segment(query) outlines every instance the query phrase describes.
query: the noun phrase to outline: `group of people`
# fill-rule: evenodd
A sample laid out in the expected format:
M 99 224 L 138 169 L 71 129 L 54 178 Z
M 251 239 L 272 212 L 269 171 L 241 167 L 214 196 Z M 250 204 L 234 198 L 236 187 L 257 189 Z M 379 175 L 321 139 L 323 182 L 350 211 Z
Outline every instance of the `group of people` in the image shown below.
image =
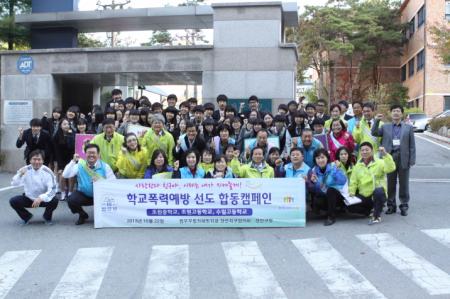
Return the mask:
M 32 119 L 28 130 L 19 129 L 17 148 L 26 143 L 25 156 L 26 166 L 22 167 L 13 178 L 12 185 L 24 185 L 25 193 L 10 200 L 11 205 L 26 225 L 33 215 L 25 208 L 34 207 L 45 207 L 44 220 L 52 225 L 52 213 L 60 200 L 66 200 L 72 213 L 78 214 L 77 226 L 86 222 L 88 215 L 81 207 L 93 204 L 93 182 L 101 179 L 204 178 L 303 178 L 306 182 L 308 200 L 314 213 L 326 213 L 325 225 L 333 225 L 339 210 L 370 216 L 370 224 L 379 223 L 386 201 L 388 207 L 386 214 L 397 213 L 396 190 L 398 177 L 401 215 L 407 216 L 409 204 L 409 169 L 415 162 L 415 141 L 412 127 L 402 121 L 404 108 L 396 104 L 390 108 L 392 123 L 382 123 L 383 115 L 376 114 L 373 103 L 352 102 L 353 116 L 346 114 L 349 106 L 346 100 L 330 106 L 330 116 L 326 112 L 327 101 L 321 99 L 316 103 L 300 104 L 295 101 L 279 105 L 275 114 L 260 110 L 259 99 L 255 96 L 249 97 L 247 110 L 242 103 L 238 109 L 228 104 L 227 95 L 217 96 L 217 107 L 212 103 L 199 104 L 193 97 L 177 105 L 178 98 L 174 95 L 167 96 L 167 106 L 164 110 L 162 103 L 152 103 L 144 96 L 137 100 L 130 98 L 122 100 L 122 91 L 115 89 L 106 107 L 95 106 L 87 115 L 80 112 L 78 107 L 72 106 L 64 113 L 56 107 L 50 116 L 46 115 L 41 119 Z M 75 152 L 75 134 L 97 134 L 84 148 L 86 158 L 82 159 Z M 129 130 L 132 124 L 148 127 L 145 133 L 137 135 Z

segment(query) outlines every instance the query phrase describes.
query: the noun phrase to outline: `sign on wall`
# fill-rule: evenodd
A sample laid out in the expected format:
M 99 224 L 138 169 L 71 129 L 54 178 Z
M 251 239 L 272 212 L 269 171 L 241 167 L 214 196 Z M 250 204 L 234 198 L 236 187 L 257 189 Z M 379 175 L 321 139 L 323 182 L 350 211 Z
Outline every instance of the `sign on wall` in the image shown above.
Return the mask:
M 25 55 L 21 55 L 18 60 L 17 63 L 17 68 L 20 73 L 25 74 L 30 74 L 34 67 L 34 62 L 31 56 Z
M 281 179 L 222 179 L 200 180 L 196 179 L 142 180 L 101 180 L 94 183 L 94 200 L 95 228 L 114 227 L 305 227 L 305 181 L 300 178 L 283 178 Z
M 33 101 L 29 100 L 21 100 L 17 101 L 5 100 L 4 105 L 3 114 L 4 124 L 8 125 L 9 124 L 28 124 L 33 117 Z

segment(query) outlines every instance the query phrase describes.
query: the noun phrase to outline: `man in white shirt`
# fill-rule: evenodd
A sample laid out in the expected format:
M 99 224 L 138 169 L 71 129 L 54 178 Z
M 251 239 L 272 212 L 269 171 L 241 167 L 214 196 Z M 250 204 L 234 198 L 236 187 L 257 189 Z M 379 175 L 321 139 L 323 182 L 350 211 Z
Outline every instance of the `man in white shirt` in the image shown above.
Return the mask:
M 44 154 L 41 150 L 35 150 L 30 153 L 30 165 L 25 166 L 18 170 L 16 175 L 13 177 L 11 185 L 14 186 L 24 186 L 24 194 L 16 196 L 10 199 L 10 205 L 17 213 L 22 220 L 22 224 L 26 226 L 34 215 L 24 208 L 30 208 L 45 207 L 45 211 L 43 215 L 46 224 L 52 225 L 52 215 L 58 204 L 58 200 L 56 197 L 56 179 L 52 171 L 43 164 L 45 159 Z

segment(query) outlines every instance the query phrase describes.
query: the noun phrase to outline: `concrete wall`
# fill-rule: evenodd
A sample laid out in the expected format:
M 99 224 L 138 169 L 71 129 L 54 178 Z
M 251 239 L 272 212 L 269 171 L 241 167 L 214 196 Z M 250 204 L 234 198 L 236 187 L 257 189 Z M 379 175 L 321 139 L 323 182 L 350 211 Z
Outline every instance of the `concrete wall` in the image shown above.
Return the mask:
M 214 102 L 218 94 L 224 93 L 230 98 L 248 99 L 252 95 L 256 95 L 261 98 L 268 98 L 273 100 L 272 110 L 276 111 L 279 104 L 295 99 L 296 69 L 297 57 L 295 48 L 282 47 L 282 10 L 281 5 L 266 5 L 258 7 L 247 7 L 237 4 L 213 5 L 214 13 L 214 54 L 212 58 L 212 68 L 203 72 L 203 102 Z
M 1 53 L 1 94 L 2 108 L 5 100 L 32 100 L 34 104 L 33 117 L 42 117 L 43 112 L 50 113 L 54 106 L 61 106 L 62 81 L 69 76 L 71 80 L 77 79 L 81 82 L 88 82 L 94 86 L 93 102 L 99 102 L 99 86 L 111 86 L 125 84 L 132 86 L 138 83 L 155 84 L 155 78 L 174 80 L 189 78 L 203 84 L 203 102 L 214 102 L 218 94 L 225 93 L 229 98 L 246 99 L 255 94 L 260 98 L 273 100 L 272 110 L 276 111 L 278 105 L 295 99 L 297 53 L 295 45 L 282 45 L 283 17 L 281 3 L 268 3 L 257 3 L 250 6 L 243 4 L 223 4 L 213 5 L 214 15 L 214 46 L 133 48 L 121 49 L 50 49 L 23 51 L 14 51 Z M 15 171 L 23 163 L 23 149 L 19 150 L 15 148 L 18 126 L 28 127 L 27 123 L 16 125 L 5 125 L 3 121 L 1 125 L 2 132 L 1 149 L 7 158 L 3 166 L 3 170 Z M 17 62 L 21 54 L 31 55 L 35 64 L 31 74 L 25 75 L 17 70 Z M 117 78 L 124 78 L 130 82 L 116 82 Z

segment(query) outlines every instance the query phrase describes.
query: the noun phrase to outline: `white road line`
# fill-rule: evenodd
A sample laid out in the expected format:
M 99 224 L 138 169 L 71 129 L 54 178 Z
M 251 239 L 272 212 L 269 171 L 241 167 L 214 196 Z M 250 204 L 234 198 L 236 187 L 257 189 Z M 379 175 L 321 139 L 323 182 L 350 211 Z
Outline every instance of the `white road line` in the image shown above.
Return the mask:
M 240 298 L 286 298 L 286 296 L 279 285 L 258 246 L 256 242 L 250 241 L 244 242 L 230 242 L 222 243 L 222 245 L 231 275 L 237 292 Z
M 40 254 L 41 250 L 28 250 L 24 251 L 9 251 L 4 253 L 0 258 L 0 298 L 5 298 L 8 293 L 30 265 L 32 264 L 36 257 Z
M 385 233 L 381 233 L 379 234 L 371 234 L 357 235 L 358 238 L 386 260 L 418 285 L 427 291 L 431 295 L 437 295 L 450 294 L 450 276 L 446 273 L 404 245 L 389 234 Z
M 189 249 L 188 245 L 179 245 L 177 246 L 153 246 L 147 274 L 146 281 L 142 298 L 172 298 L 181 299 L 190 297 L 189 274 Z
M 422 230 L 422 232 L 423 232 L 432 238 L 436 240 L 442 244 L 450 248 L 450 229 L 429 229 L 427 230 Z
M 113 247 L 101 247 L 97 248 L 79 248 L 60 281 L 53 292 L 50 298 L 54 299 L 59 298 L 79 298 L 81 299 L 96 298 L 97 295 L 114 249 Z
M 410 182 L 416 182 L 421 183 L 419 182 L 428 183 L 450 183 L 450 179 L 426 179 L 412 178 L 411 177 Z
M 311 266 L 325 283 L 334 296 L 338 298 L 385 298 L 385 296 L 381 293 L 355 268 L 324 238 L 315 238 L 311 239 L 292 240 L 293 243 Z
M 420 139 L 425 140 L 436 145 L 448 150 L 450 150 L 450 148 L 441 144 L 436 142 L 424 137 L 420 136 L 416 134 L 415 137 L 419 138 Z
M 0 192 L 9 190 L 17 188 L 19 188 L 22 186 L 7 186 L 9 187 L 0 188 Z

